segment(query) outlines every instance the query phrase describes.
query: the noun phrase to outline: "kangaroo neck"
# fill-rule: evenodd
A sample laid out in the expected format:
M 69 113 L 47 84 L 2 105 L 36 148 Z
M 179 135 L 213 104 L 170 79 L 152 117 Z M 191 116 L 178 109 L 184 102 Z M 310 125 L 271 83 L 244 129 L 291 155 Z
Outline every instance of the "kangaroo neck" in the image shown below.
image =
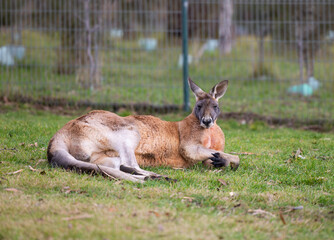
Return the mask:
M 187 116 L 187 117 L 177 123 L 179 132 L 184 132 L 185 128 L 186 129 L 193 131 L 205 131 L 209 129 L 204 129 L 204 128 L 200 126 L 200 122 L 195 115 L 195 114 L 193 111 L 192 113 Z M 192 133 L 190 132 L 189 132 L 190 134 Z

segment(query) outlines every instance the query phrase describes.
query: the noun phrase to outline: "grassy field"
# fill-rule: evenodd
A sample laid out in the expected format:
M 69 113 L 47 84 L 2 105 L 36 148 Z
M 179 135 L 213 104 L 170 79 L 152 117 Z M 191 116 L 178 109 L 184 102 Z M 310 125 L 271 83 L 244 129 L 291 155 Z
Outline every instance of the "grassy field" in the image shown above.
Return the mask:
M 13 100 L 21 96 L 28 97 L 37 100 L 44 98 L 46 103 L 52 103 L 52 99 L 63 99 L 73 101 L 89 101 L 95 103 L 123 103 L 128 104 L 141 103 L 157 105 L 174 104 L 181 106 L 183 102 L 183 95 L 182 70 L 178 65 L 178 60 L 181 52 L 181 45 L 168 42 L 163 36 L 157 36 L 159 48 L 155 51 L 148 52 L 139 48 L 137 38 L 130 41 L 104 38 L 104 44 L 99 56 L 100 72 L 100 84 L 93 89 L 83 87 L 82 76 L 88 76 L 87 69 L 79 68 L 75 74 L 61 75 L 56 73 L 57 63 L 57 56 L 56 52 L 59 46 L 59 34 L 46 34 L 34 31 L 22 31 L 22 43 L 26 48 L 26 56 L 14 68 L 0 67 L 0 97 L 5 96 Z M 334 88 L 333 81 L 334 77 L 333 64 L 334 46 L 330 45 L 326 48 L 319 50 L 315 64 L 315 77 L 321 82 L 321 86 L 311 97 L 304 97 L 288 94 L 287 89 L 291 86 L 299 83 L 299 76 L 298 59 L 294 49 L 289 49 L 284 45 L 274 45 L 270 40 L 266 38 L 264 74 L 259 73 L 257 62 L 258 47 L 256 37 L 241 37 L 236 40 L 232 51 L 229 55 L 220 56 L 218 51 L 206 52 L 189 66 L 189 73 L 193 80 L 207 91 L 215 84 L 220 81 L 226 79 L 230 80 L 229 88 L 222 104 L 225 112 L 250 112 L 267 116 L 285 118 L 334 120 L 334 103 L 332 95 Z M 194 57 L 198 56 L 203 42 L 190 41 L 189 46 L 189 53 Z M 0 45 L 4 45 L 10 42 L 10 31 L 2 30 L 3 37 L 0 41 Z
M 187 169 L 175 169 L 162 167 L 149 169 L 179 180 L 174 183 L 163 181 L 149 181 L 144 184 L 136 184 L 123 181 L 112 181 L 101 176 L 82 175 L 56 168 L 51 168 L 46 161 L 46 149 L 50 138 L 62 125 L 79 114 L 71 112 L 65 115 L 38 110 L 28 105 L 18 106 L 0 104 L 0 239 L 333 239 L 334 235 L 334 163 L 334 135 L 330 133 L 321 133 L 283 128 L 273 128 L 261 122 L 254 122 L 248 125 L 233 121 L 219 121 L 219 125 L 223 128 L 227 140 L 226 151 L 240 154 L 241 164 L 238 170 L 234 172 L 228 169 L 207 169 L 200 165 Z M 163 119 L 176 121 L 182 119 L 183 115 L 162 115 Z M 68 112 L 61 108 L 58 112 Z

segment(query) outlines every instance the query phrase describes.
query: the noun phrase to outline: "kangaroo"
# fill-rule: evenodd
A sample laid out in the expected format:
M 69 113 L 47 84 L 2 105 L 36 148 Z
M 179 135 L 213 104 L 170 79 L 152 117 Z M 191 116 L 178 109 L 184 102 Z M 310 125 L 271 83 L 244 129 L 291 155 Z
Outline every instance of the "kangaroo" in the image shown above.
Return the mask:
M 228 85 L 228 79 L 215 85 L 209 93 L 205 92 L 189 78 L 188 83 L 196 98 L 196 103 L 191 114 L 181 121 L 177 122 L 164 121 L 156 117 L 143 115 L 132 115 L 125 117 L 121 117 L 111 112 L 99 110 L 92 111 L 76 119 L 70 121 L 53 136 L 49 143 L 47 152 L 48 160 L 52 166 L 58 166 L 68 169 L 75 169 L 86 172 L 93 171 L 106 174 L 118 179 L 140 182 L 150 178 L 168 178 L 155 173 L 141 169 L 140 167 L 154 166 L 188 167 L 199 162 L 216 167 L 222 167 L 230 165 L 232 169 L 238 169 L 240 157 L 224 153 L 225 139 L 223 131 L 215 122 L 220 113 L 218 101 L 225 93 Z

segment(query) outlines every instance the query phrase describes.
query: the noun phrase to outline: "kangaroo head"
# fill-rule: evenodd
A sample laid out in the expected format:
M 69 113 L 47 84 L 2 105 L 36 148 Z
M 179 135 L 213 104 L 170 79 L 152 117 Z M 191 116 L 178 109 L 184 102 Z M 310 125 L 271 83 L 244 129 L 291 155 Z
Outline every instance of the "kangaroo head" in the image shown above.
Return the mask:
M 204 92 L 201 88 L 196 85 L 189 77 L 188 82 L 190 87 L 196 98 L 196 103 L 193 112 L 199 121 L 202 127 L 207 129 L 213 126 L 216 120 L 220 113 L 219 104 L 218 106 L 218 101 L 225 93 L 227 89 L 228 84 L 228 80 L 222 81 L 214 86 L 209 93 Z

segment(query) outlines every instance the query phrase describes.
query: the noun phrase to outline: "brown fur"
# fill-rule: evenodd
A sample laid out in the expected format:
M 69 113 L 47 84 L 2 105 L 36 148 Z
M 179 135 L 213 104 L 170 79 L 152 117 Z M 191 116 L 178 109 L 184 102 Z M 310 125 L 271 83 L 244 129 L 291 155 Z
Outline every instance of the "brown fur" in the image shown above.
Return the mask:
M 192 113 L 182 121 L 176 122 L 168 122 L 152 116 L 132 116 L 122 117 L 107 111 L 96 110 L 69 122 L 54 135 L 48 146 L 48 159 L 52 164 L 59 165 L 66 168 L 71 167 L 97 170 L 95 164 L 106 166 L 105 170 L 112 168 L 118 170 L 117 160 L 121 159 L 119 164 L 135 169 L 143 176 L 152 176 L 156 174 L 139 169 L 139 166 L 157 166 L 188 167 L 200 161 L 208 161 L 216 152 L 232 165 L 239 166 L 239 157 L 224 153 L 225 139 L 223 132 L 216 123 L 217 113 L 217 101 L 224 93 L 219 96 L 212 92 L 206 94 L 190 80 L 189 80 L 197 99 L 197 104 Z M 211 124 L 203 122 L 201 118 L 212 120 Z M 119 177 L 117 172 L 117 177 L 127 179 L 126 175 Z M 218 83 L 211 91 L 216 91 Z M 224 90 L 226 91 L 227 83 L 225 83 Z M 79 162 L 87 162 L 87 164 Z

